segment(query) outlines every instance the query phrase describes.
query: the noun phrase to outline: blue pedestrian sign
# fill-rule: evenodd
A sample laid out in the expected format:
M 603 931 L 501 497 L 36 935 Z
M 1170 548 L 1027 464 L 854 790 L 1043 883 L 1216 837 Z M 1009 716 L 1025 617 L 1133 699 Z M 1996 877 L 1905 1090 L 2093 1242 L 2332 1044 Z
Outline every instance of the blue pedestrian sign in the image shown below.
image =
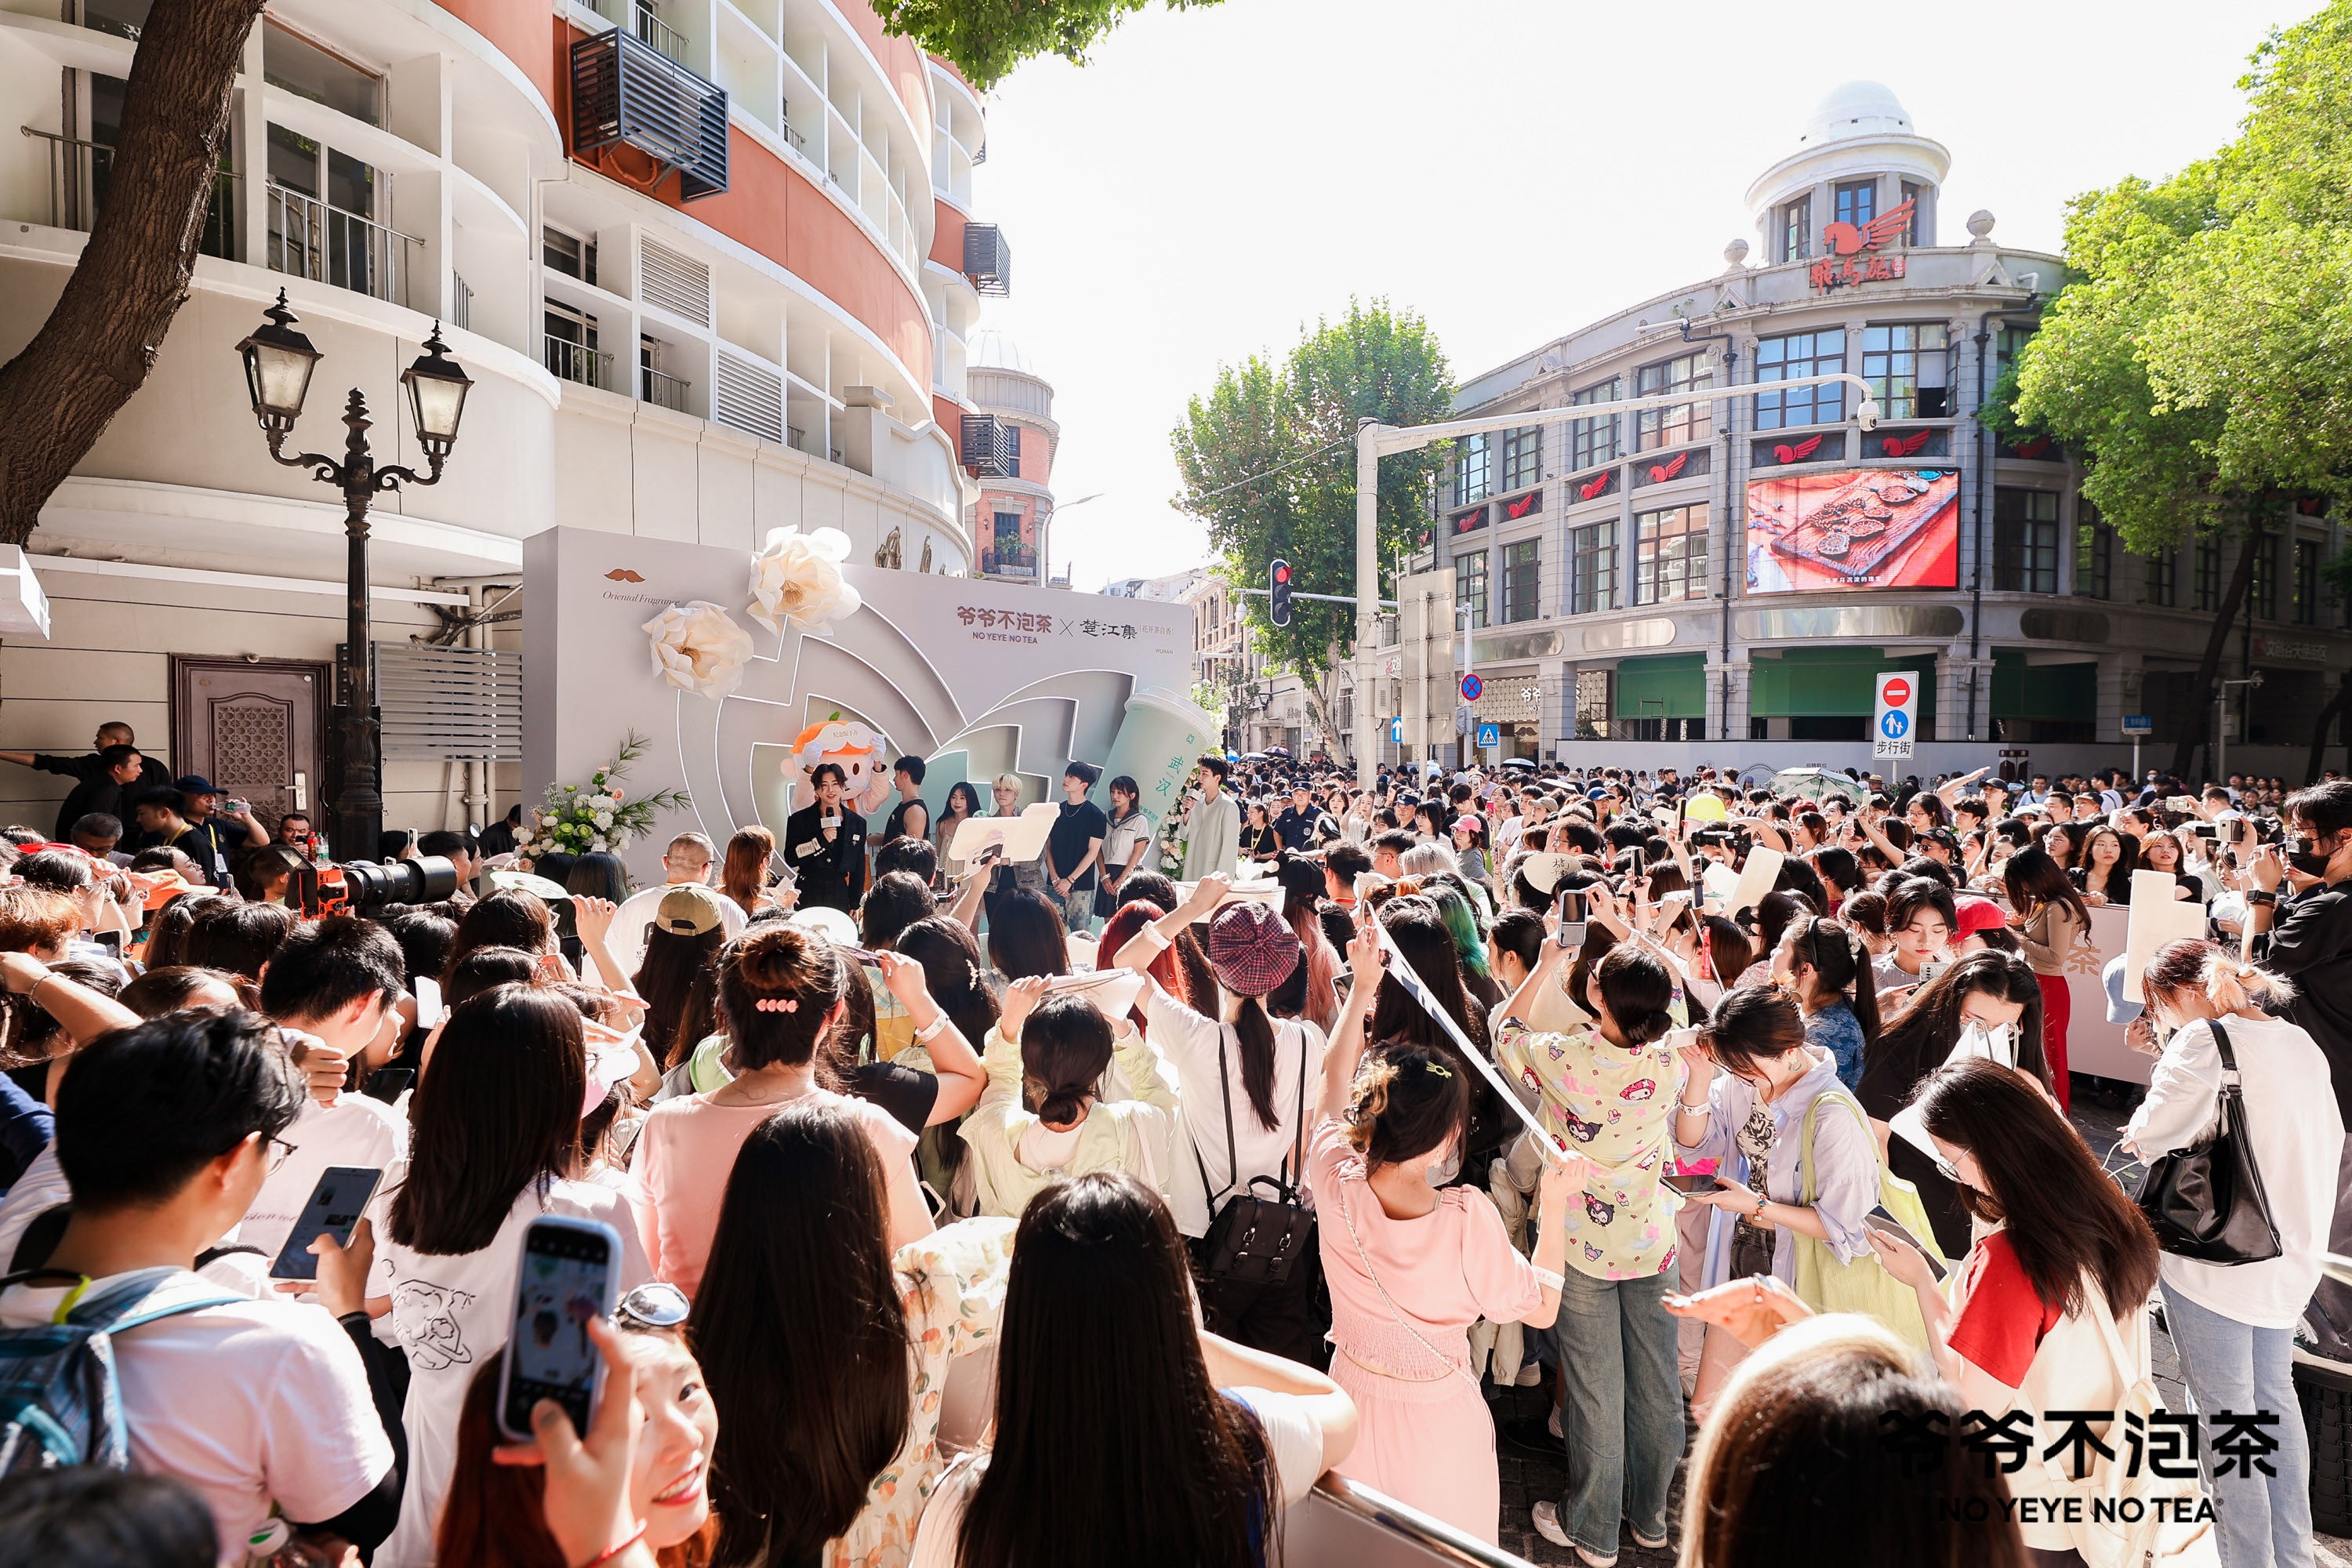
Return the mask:
M 1900 710 L 1890 710 L 1881 719 L 1880 731 L 1888 740 L 1901 740 L 1910 729 L 1907 716 Z
M 1389 739 L 1391 743 L 1402 745 L 1402 721 L 1401 716 L 1391 718 L 1389 728 Z
M 1500 728 L 1498 722 L 1482 722 L 1476 728 L 1476 745 L 1483 749 L 1497 748 L 1500 744 Z

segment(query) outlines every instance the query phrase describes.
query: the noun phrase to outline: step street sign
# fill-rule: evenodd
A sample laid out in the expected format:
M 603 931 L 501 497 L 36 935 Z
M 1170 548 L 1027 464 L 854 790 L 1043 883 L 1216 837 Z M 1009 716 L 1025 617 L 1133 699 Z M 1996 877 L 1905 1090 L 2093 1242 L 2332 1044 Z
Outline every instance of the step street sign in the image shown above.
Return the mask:
M 1916 736 L 1919 682 L 1916 671 L 1879 673 L 1874 679 L 1875 699 L 1872 732 L 1874 759 L 1905 760 L 1913 757 Z

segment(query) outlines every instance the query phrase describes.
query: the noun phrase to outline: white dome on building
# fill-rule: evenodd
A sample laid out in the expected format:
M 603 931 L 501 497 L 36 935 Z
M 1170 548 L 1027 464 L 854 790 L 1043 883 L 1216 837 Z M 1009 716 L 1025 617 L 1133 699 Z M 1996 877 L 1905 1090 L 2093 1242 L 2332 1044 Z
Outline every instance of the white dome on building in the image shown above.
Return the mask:
M 1009 333 L 999 328 L 980 328 L 968 341 L 967 363 L 970 368 L 1007 370 L 1044 379 L 1026 353 Z
M 1809 149 L 1852 138 L 1887 134 L 1908 135 L 1916 133 L 1911 117 L 1888 87 L 1875 81 L 1852 80 L 1834 87 L 1820 100 L 1798 139 L 1800 146 Z

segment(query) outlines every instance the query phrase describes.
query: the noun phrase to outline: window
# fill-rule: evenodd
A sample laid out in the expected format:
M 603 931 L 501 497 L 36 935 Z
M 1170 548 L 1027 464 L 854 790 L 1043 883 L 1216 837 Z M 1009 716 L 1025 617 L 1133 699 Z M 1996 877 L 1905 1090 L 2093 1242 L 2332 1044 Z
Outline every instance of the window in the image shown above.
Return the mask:
M 2146 577 L 2147 604 L 2163 607 L 2176 607 L 2178 604 L 2178 587 L 2175 553 L 2168 549 L 2146 559 Z
M 1937 418 L 1949 413 L 1947 400 L 1949 365 L 1948 328 L 1943 323 L 1870 325 L 1863 328 L 1861 374 L 1871 383 L 1883 419 Z
M 1785 262 L 1811 257 L 1811 199 L 1809 195 L 1785 204 L 1778 210 L 1774 229 L 1774 262 Z
M 1997 369 L 2006 369 L 2015 363 L 2024 345 L 2032 337 L 2036 330 L 2034 326 L 2003 323 L 1999 331 L 1996 347 Z
M 2318 624 L 2321 543 L 2311 540 L 2297 540 L 2294 546 L 2294 620 L 2299 625 L 2315 626 Z
M 594 240 L 585 239 L 550 226 L 542 228 L 542 261 L 551 268 L 593 286 L 597 283 L 596 246 Z
M 1911 206 L 1904 241 L 1906 246 L 1916 246 L 1919 242 L 1921 217 L 1919 204 L 1925 190 L 1920 184 L 1906 181 L 1901 184 L 1902 201 Z
M 559 378 L 585 385 L 602 387 L 604 382 L 604 362 L 607 356 L 598 349 L 598 318 L 551 298 L 544 300 L 542 318 L 543 331 L 542 360 L 549 372 Z
M 2058 582 L 2058 495 L 2053 491 L 1998 488 L 1995 496 L 1994 539 L 1994 586 L 1997 591 L 2055 594 Z
M 1877 183 L 1874 180 L 1837 184 L 1832 189 L 1834 220 L 1860 229 L 1871 223 L 1876 215 Z
M 1529 488 L 1540 482 L 1542 461 L 1542 430 L 1540 426 L 1528 426 L 1504 433 L 1502 443 L 1502 489 L 1507 492 Z
M 1501 620 L 1507 624 L 1535 619 L 1540 613 L 1540 541 L 1532 539 L 1507 544 L 1503 550 Z
M 1003 427 L 1006 437 L 1006 458 L 1005 477 L 1019 478 L 1021 474 L 1021 447 L 1022 427 L 1015 424 L 1006 423 Z
M 2276 542 L 2266 535 L 2259 542 L 2254 552 L 2249 594 L 2252 616 L 2258 618 L 2277 619 Z
M 1571 470 L 1580 470 L 1614 460 L 1620 454 L 1619 445 L 1621 415 L 1601 418 L 1588 418 L 1570 421 Z M 1571 405 L 1583 405 L 1617 401 L 1621 395 L 1620 381 L 1613 379 L 1571 395 Z
M 1669 603 L 1705 596 L 1706 586 L 1708 506 L 1704 502 L 1634 514 L 1635 549 L 1634 604 L 1642 605 Z
M 1756 374 L 1758 382 L 1772 382 L 1842 372 L 1844 368 L 1844 333 L 1842 328 L 1763 339 L 1759 343 Z M 1841 421 L 1843 416 L 1843 384 L 1825 384 L 1779 393 L 1759 394 L 1756 404 L 1756 427 L 1759 431 Z
M 1457 556 L 1454 561 L 1457 611 L 1466 608 L 1469 613 L 1469 625 L 1474 627 L 1487 626 L 1487 562 L 1485 551 Z
M 1711 431 L 1711 405 L 1701 402 L 1636 414 L 1636 451 L 1644 451 L 1706 439 Z M 1669 395 L 1711 384 L 1712 368 L 1706 353 L 1697 352 L 1639 369 L 1636 377 L 1636 395 L 1643 396 Z
M 388 184 L 371 165 L 278 124 L 267 125 L 268 266 L 272 268 L 384 299 L 395 298 L 394 268 L 401 261 L 400 240 L 376 223 L 379 188 L 388 193 Z
M 1486 433 L 1463 437 L 1457 449 L 1453 490 L 1453 505 L 1463 506 L 1484 499 L 1490 493 L 1491 437 Z
M 2218 611 L 2221 597 L 2220 552 L 2219 542 L 2210 539 L 2200 539 L 2195 544 L 2193 577 L 2195 603 L 2193 607 L 2200 611 Z
M 264 79 L 267 83 L 373 125 L 382 125 L 383 78 L 277 24 L 273 18 L 264 28 Z
M 1612 713 L 1612 670 L 1603 669 L 1580 669 L 1575 672 L 1573 731 L 1576 739 L 1608 739 Z
M 2113 530 L 2099 521 L 2091 501 L 2078 498 L 2077 554 L 2075 594 L 2103 599 L 2112 598 L 2112 570 L 2115 539 Z
M 1616 609 L 1617 543 L 1615 521 L 1571 528 L 1569 533 L 1568 614 L 1583 614 Z

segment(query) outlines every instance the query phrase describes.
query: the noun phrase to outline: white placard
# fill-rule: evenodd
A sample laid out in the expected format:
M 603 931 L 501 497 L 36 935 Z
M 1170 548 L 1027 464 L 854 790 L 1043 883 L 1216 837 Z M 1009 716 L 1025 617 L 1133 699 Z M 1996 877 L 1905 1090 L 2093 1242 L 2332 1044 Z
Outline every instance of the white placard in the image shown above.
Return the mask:
M 1783 852 L 1759 845 L 1751 847 L 1725 913 L 1735 918 L 1740 910 L 1756 907 L 1763 897 L 1773 889 L 1786 858 Z
M 1033 803 L 1015 816 L 985 816 L 966 818 L 959 826 L 949 854 L 952 860 L 969 862 L 976 853 L 992 846 L 1002 847 L 1003 861 L 1013 864 L 1034 861 L 1042 853 L 1059 808 L 1049 803 Z
M 2145 1004 L 2142 973 L 2156 952 L 2172 941 L 2204 937 L 2208 913 L 2205 904 L 2175 898 L 2175 879 L 2171 873 L 2137 869 L 2133 873 L 2129 919 L 2126 934 L 2124 994 L 2127 1001 Z

